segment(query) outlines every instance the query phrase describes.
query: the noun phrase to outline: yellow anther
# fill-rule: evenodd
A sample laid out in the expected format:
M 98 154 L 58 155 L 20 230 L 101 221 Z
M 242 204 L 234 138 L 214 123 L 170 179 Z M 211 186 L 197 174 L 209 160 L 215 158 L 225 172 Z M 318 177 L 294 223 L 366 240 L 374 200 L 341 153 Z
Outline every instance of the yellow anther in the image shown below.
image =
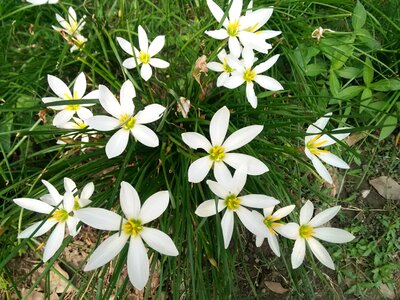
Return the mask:
M 309 225 L 301 225 L 299 229 L 299 233 L 300 237 L 301 237 L 305 239 L 311 238 L 312 236 L 315 232 L 313 231 L 313 227 Z
M 275 218 L 271 216 L 266 216 L 268 217 L 264 218 L 263 222 L 271 233 L 274 234 L 276 234 L 275 230 L 272 228 L 281 226 L 283 225 L 279 223 L 275 223 L 275 222 L 280 220 L 279 218 Z
M 226 58 L 224 58 L 223 68 L 226 73 L 231 73 L 235 70 L 229 66 Z
M 235 21 L 231 22 L 228 23 L 227 32 L 229 36 L 234 37 L 237 35 L 239 28 L 240 24 L 239 24 L 238 20 L 233 20 Z
M 67 211 L 63 208 L 56 210 L 52 215 L 50 219 L 54 219 L 58 222 L 64 222 L 68 219 L 69 215 Z
M 79 203 L 79 198 L 80 197 L 76 196 L 74 198 L 74 203 L 73 210 L 77 210 L 81 208 L 80 204 Z
M 256 75 L 255 71 L 250 69 L 251 68 L 247 68 L 245 72 L 244 73 L 243 78 L 246 82 L 250 82 L 253 81 Z
M 224 149 L 223 147 L 219 146 L 214 146 L 210 151 L 210 159 L 216 162 L 218 162 L 222 161 L 225 156 Z
M 315 135 L 306 145 L 306 146 L 312 154 L 316 155 L 320 155 L 322 153 L 329 153 L 329 151 L 327 150 L 318 149 L 318 147 L 320 147 L 324 145 L 329 141 L 327 140 L 323 140 L 316 143 L 316 142 L 320 137 L 321 135 L 319 134 L 317 135 Z
M 135 236 L 136 238 L 142 230 L 143 228 L 142 224 L 140 220 L 130 219 L 124 224 L 123 225 L 123 230 L 126 234 Z
M 128 130 L 132 129 L 135 125 L 136 121 L 133 116 L 129 116 L 128 114 L 124 114 L 120 116 L 120 120 L 119 121 L 123 129 Z
M 226 197 L 224 204 L 227 206 L 228 209 L 233 210 L 238 209 L 240 205 L 240 201 L 237 197 L 237 196 L 233 194 Z
M 145 64 L 149 63 L 150 59 L 150 57 L 148 53 L 149 52 L 140 51 L 139 56 L 139 61 L 144 64 Z

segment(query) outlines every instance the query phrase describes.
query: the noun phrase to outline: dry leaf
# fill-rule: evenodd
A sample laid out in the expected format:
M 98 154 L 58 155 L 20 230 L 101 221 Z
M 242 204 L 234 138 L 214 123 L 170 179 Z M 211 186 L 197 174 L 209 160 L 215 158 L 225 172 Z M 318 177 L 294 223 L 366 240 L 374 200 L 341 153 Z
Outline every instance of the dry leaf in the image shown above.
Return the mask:
M 376 178 L 369 181 L 369 182 L 377 191 L 380 195 L 386 199 L 391 200 L 400 200 L 400 185 L 394 180 L 390 177 L 385 176 L 381 176 L 381 177 Z
M 352 146 L 354 145 L 363 139 L 367 136 L 367 133 L 365 132 L 357 132 L 350 134 L 345 140 L 345 142 L 349 145 L 347 146 Z
M 289 290 L 282 287 L 281 283 L 278 282 L 266 281 L 265 284 L 269 290 L 270 289 L 273 292 L 279 294 L 283 294 L 287 292 Z
M 184 98 L 186 97 L 180 97 L 179 101 L 177 105 L 177 111 L 181 113 L 183 117 L 184 118 L 188 118 L 188 114 L 191 106 L 190 101 L 191 100 Z
M 381 284 L 379 288 L 380 291 L 385 298 L 391 299 L 395 299 L 396 297 L 395 293 L 389 289 L 389 287 L 385 284 Z
M 204 55 L 203 55 L 196 60 L 192 76 L 193 76 L 200 86 L 202 91 L 201 99 L 202 98 L 204 98 L 206 93 L 206 89 L 203 86 L 200 79 L 201 73 L 207 74 L 208 72 L 207 62 L 206 64 L 207 57 Z
M 372 190 L 362 190 L 361 193 L 362 198 L 364 198 L 364 199 L 368 196 L 371 191 Z

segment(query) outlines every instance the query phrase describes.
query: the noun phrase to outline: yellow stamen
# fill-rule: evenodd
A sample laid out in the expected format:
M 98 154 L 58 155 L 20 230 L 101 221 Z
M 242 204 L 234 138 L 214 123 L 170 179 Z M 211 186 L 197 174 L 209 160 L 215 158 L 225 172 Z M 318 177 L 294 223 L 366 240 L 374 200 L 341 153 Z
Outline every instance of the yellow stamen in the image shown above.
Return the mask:
M 317 135 L 315 135 L 306 145 L 306 146 L 312 154 L 316 155 L 320 155 L 322 153 L 329 153 L 329 151 L 327 150 L 318 149 L 318 147 L 320 147 L 324 145 L 329 141 L 327 140 L 323 140 L 316 143 L 316 141 L 322 136 L 319 134 Z
M 308 239 L 312 237 L 312 236 L 315 232 L 313 231 L 313 227 L 309 225 L 301 225 L 299 229 L 299 233 L 300 237 L 305 238 L 303 239 Z
M 210 159 L 216 162 L 218 162 L 222 161 L 225 156 L 224 149 L 223 147 L 219 146 L 214 146 L 210 151 Z
M 247 68 L 245 72 L 244 73 L 243 78 L 246 82 L 250 82 L 253 81 L 256 75 L 255 71 L 250 69 L 251 68 Z
M 228 23 L 227 32 L 229 36 L 234 37 L 237 35 L 240 24 L 239 23 L 237 20 L 232 21 L 234 22 L 230 22 Z
M 73 92 L 73 96 L 72 97 L 70 96 L 66 93 L 64 95 L 65 99 L 70 100 L 75 100 L 79 99 L 77 91 L 74 90 Z M 67 105 L 66 110 L 71 110 L 75 111 L 79 110 L 80 105 L 79 104 L 76 104 L 72 105 Z
M 229 73 L 231 73 L 235 70 L 229 66 L 226 58 L 224 58 L 224 61 L 223 66 L 224 72 Z
M 124 224 L 123 225 L 123 230 L 126 234 L 135 236 L 136 238 L 142 230 L 143 228 L 142 224 L 140 220 L 130 219 Z
M 69 215 L 67 211 L 63 208 L 56 210 L 52 215 L 50 219 L 54 219 L 58 222 L 64 222 L 68 219 Z
M 119 121 L 121 125 L 122 128 L 126 130 L 131 130 L 135 125 L 136 121 L 133 116 L 129 116 L 128 114 L 123 114 L 122 116 L 121 114 Z
M 79 203 L 79 198 L 80 197 L 76 196 L 74 198 L 74 203 L 73 210 L 77 210 L 81 208 L 80 204 Z
M 149 63 L 150 59 L 150 57 L 148 53 L 149 52 L 140 51 L 139 57 L 139 61 L 144 64 L 145 64 Z
M 224 204 L 228 207 L 227 208 L 231 210 L 235 210 L 239 208 L 240 204 L 240 200 L 238 199 L 236 195 L 233 194 L 226 197 Z
M 256 24 L 251 27 L 246 28 L 245 31 L 252 32 L 254 32 L 256 29 L 259 23 L 257 22 Z M 257 31 L 256 35 L 258 33 Z
M 279 218 L 275 218 L 271 216 L 268 216 L 264 218 L 263 222 L 271 233 L 274 234 L 276 234 L 275 230 L 272 228 L 281 226 L 283 225 L 279 223 L 275 223 L 275 222 L 280 220 Z

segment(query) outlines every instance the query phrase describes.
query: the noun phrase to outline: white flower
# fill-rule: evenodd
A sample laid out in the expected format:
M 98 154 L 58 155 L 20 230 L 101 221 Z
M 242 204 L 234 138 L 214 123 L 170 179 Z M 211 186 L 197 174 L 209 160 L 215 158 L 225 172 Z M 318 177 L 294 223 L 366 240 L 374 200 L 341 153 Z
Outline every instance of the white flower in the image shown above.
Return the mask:
M 151 66 L 158 68 L 165 68 L 169 67 L 169 63 L 161 59 L 153 57 L 164 47 L 165 41 L 165 36 L 158 36 L 149 44 L 147 35 L 142 26 L 139 25 L 138 28 L 139 50 L 131 45 L 130 42 L 120 37 L 117 37 L 117 40 L 122 49 L 127 53 L 134 57 L 124 60 L 123 65 L 126 69 L 131 69 L 142 64 L 140 72 L 141 77 L 146 81 L 150 79 L 152 75 L 152 70 Z
M 54 26 L 52 26 L 55 31 L 62 32 L 60 31 L 67 33 L 67 34 L 72 36 L 76 34 L 79 34 L 80 32 L 83 28 L 85 24 L 84 18 L 78 21 L 77 16 L 75 10 L 71 7 L 69 7 L 68 12 L 68 21 L 62 17 L 58 14 L 56 14 L 56 18 L 59 23 L 62 27 L 62 28 Z
M 68 87 L 63 81 L 56 77 L 51 75 L 47 77 L 49 85 L 52 90 L 58 97 L 46 97 L 42 98 L 42 101 L 47 104 L 57 101 L 69 100 L 92 99 L 98 99 L 98 90 L 95 90 L 84 96 L 86 89 L 86 78 L 84 73 L 82 72 L 77 77 L 74 84 L 72 94 Z M 92 102 L 88 104 L 79 104 L 65 105 L 47 106 L 50 108 L 56 110 L 61 110 L 56 115 L 53 120 L 53 125 L 59 127 L 66 123 L 73 117 L 76 112 L 79 117 L 84 120 L 92 116 L 92 112 L 88 109 L 86 107 L 94 105 Z
M 27 2 L 32 4 L 35 5 L 50 4 L 54 4 L 58 3 L 58 0 L 26 0 Z
M 59 126 L 59 128 L 73 130 L 90 130 L 89 126 L 85 121 L 75 117 L 72 117 L 73 120 Z M 95 132 L 91 131 L 87 132 L 75 132 L 72 134 L 63 135 L 60 140 L 57 141 L 57 144 L 66 144 L 63 140 L 63 138 L 71 138 L 74 140 L 80 138 L 81 142 L 83 143 L 87 143 L 89 142 L 89 138 L 95 136 Z
M 119 231 L 105 240 L 93 253 L 83 271 L 88 271 L 93 270 L 104 265 L 113 259 L 122 249 L 129 239 L 129 248 L 127 258 L 127 266 L 129 279 L 135 288 L 144 289 L 149 277 L 149 262 L 143 240 L 152 248 L 162 254 L 176 257 L 179 253 L 172 239 L 166 234 L 159 230 L 144 226 L 146 224 L 159 217 L 167 208 L 169 201 L 169 196 L 168 191 L 161 191 L 156 193 L 151 196 L 141 205 L 139 197 L 135 189 L 127 182 L 121 182 L 120 200 L 121 208 L 126 218 L 106 209 L 96 208 L 85 208 L 75 212 L 81 221 L 93 227 L 102 230 Z
M 110 139 L 106 145 L 106 154 L 108 158 L 112 158 L 121 154 L 127 146 L 130 133 L 136 140 L 149 147 L 157 147 L 159 144 L 159 140 L 156 134 L 150 129 L 143 125 L 158 120 L 162 115 L 165 109 L 162 105 L 156 104 L 152 104 L 147 106 L 141 111 L 134 115 L 135 106 L 132 99 L 137 95 L 131 81 L 127 79 L 121 87 L 120 96 L 120 103 L 115 97 L 108 88 L 102 85 L 99 86 L 99 96 L 100 102 L 103 107 L 112 117 L 101 115 L 93 117 L 87 120 L 87 124 L 96 130 L 105 131 L 109 131 L 119 129 Z
M 291 213 L 295 207 L 295 205 L 291 205 L 280 208 L 276 212 L 272 214 L 274 207 L 264 208 L 263 211 L 263 215 L 256 211 L 252 211 L 255 217 L 260 219 L 265 225 L 264 230 L 264 235 L 260 236 L 260 235 L 256 236 L 256 246 L 259 247 L 261 246 L 263 242 L 265 237 L 267 237 L 269 246 L 276 256 L 280 257 L 280 250 L 278 241 L 277 236 L 277 231 L 279 234 L 281 226 L 285 225 L 279 220 Z
M 228 62 L 231 67 L 235 69 L 235 71 L 230 78 L 226 79 L 224 86 L 230 89 L 233 89 L 238 87 L 244 83 L 246 83 L 246 95 L 247 99 L 253 108 L 257 108 L 257 97 L 254 90 L 254 82 L 255 82 L 265 89 L 273 91 L 283 90 L 282 85 L 274 78 L 260 74 L 271 68 L 275 64 L 279 57 L 279 55 L 275 55 L 264 62 L 259 64 L 253 68 L 254 58 L 254 52 L 248 48 L 244 48 L 242 55 L 244 60 L 240 61 L 232 56 L 228 56 Z
M 90 198 L 92 195 L 94 191 L 94 185 L 92 181 L 84 186 L 80 195 L 78 195 L 78 192 L 76 184 L 72 179 L 65 177 L 64 180 L 64 188 L 66 192 L 66 193 L 70 193 L 75 196 L 74 197 L 74 205 L 73 210 L 75 211 L 84 207 L 90 204 L 91 202 Z
M 230 174 L 229 170 L 225 163 L 236 169 L 242 164 L 247 164 L 247 174 L 252 175 L 260 175 L 268 171 L 267 166 L 261 161 L 249 155 L 238 153 L 229 153 L 232 151 L 240 148 L 254 139 L 263 129 L 263 125 L 254 125 L 245 127 L 238 130 L 232 134 L 225 140 L 226 135 L 229 123 L 230 113 L 226 105 L 216 112 L 211 120 L 209 132 L 211 139 L 211 143 L 203 136 L 195 132 L 182 133 L 182 139 L 190 148 L 195 149 L 201 148 L 209 154 L 195 161 L 190 166 L 188 172 L 189 182 L 197 183 L 202 181 L 206 176 L 211 168 L 214 167 L 214 176 L 218 179 L 219 175 Z
M 349 129 L 345 127 L 339 128 L 332 131 L 332 134 L 321 134 L 328 122 L 332 113 L 326 113 L 325 116 L 317 120 L 316 122 L 309 126 L 306 132 L 311 135 L 305 136 L 305 153 L 307 157 L 311 160 L 314 167 L 320 176 L 326 181 L 332 185 L 332 180 L 331 176 L 326 168 L 322 163 L 321 160 L 328 164 L 339 168 L 346 169 L 350 168 L 348 164 L 338 157 L 327 150 L 323 149 L 318 149 L 334 144 L 338 141 L 342 140 L 348 136 L 351 132 L 345 133 L 340 133 L 334 134 L 335 131 L 344 130 Z
M 309 247 L 317 259 L 326 266 L 331 269 L 335 268 L 332 259 L 327 251 L 322 244 L 320 244 L 316 238 L 333 243 L 346 243 L 352 241 L 355 237 L 350 233 L 342 229 L 320 226 L 331 220 L 339 211 L 341 207 L 337 206 L 324 210 L 312 218 L 314 209 L 312 202 L 307 201 L 301 209 L 300 214 L 300 225 L 296 223 L 289 223 L 281 227 L 279 233 L 287 238 L 295 240 L 294 247 L 291 256 L 291 260 L 293 269 L 298 268 L 304 260 L 306 248 L 306 242 Z
M 226 81 L 231 75 L 231 74 L 236 70 L 229 66 L 227 58 L 227 54 L 225 50 L 223 48 L 218 54 L 217 56 L 221 63 L 215 62 L 211 62 L 207 63 L 207 67 L 212 70 L 216 72 L 221 72 L 221 73 L 217 80 L 217 87 L 223 86 Z
M 241 50 L 240 41 L 244 47 L 248 47 L 263 53 L 267 53 L 270 48 L 271 50 L 271 45 L 265 42 L 265 38 L 258 36 L 256 31 L 266 23 L 272 14 L 273 9 L 271 8 L 262 9 L 252 12 L 248 12 L 246 16 L 241 16 L 241 12 L 243 4 L 243 0 L 232 0 L 231 5 L 226 18 L 224 18 L 225 13 L 221 9 L 213 0 L 207 0 L 207 4 L 212 14 L 219 23 L 224 19 L 222 24 L 224 28 L 216 30 L 208 31 L 204 32 L 213 38 L 220 40 L 228 38 L 228 45 L 231 53 L 232 53 L 239 58 Z
M 239 196 L 246 182 L 246 171 L 241 167 L 234 173 L 233 179 L 230 174 L 219 177 L 217 182 L 209 180 L 207 180 L 207 183 L 212 192 L 220 198 L 217 201 L 213 200 L 207 200 L 198 206 L 195 212 L 199 217 L 208 217 L 217 214 L 226 208 L 226 211 L 221 221 L 221 225 L 224 239 L 224 245 L 226 249 L 228 247 L 232 236 L 234 224 L 234 214 L 235 212 L 243 224 L 248 230 L 257 236 L 263 235 L 265 229 L 262 220 L 255 218 L 251 211 L 250 211 L 245 207 L 260 208 L 272 207 L 280 202 L 276 199 L 269 196 L 258 194 L 252 194 L 243 196 Z
M 55 228 L 49 237 L 46 244 L 43 256 L 43 261 L 46 262 L 54 255 L 61 245 L 64 238 L 65 230 L 67 226 L 70 235 L 75 236 L 78 232 L 77 228 L 76 228 L 79 221 L 76 217 L 71 215 L 74 205 L 74 198 L 72 193 L 66 192 L 62 197 L 55 187 L 43 179 L 42 182 L 47 188 L 50 194 L 44 196 L 39 200 L 28 198 L 19 198 L 12 200 L 18 205 L 25 209 L 44 214 L 52 214 L 46 221 L 39 221 L 30 226 L 18 235 L 18 238 L 22 238 L 37 237 L 42 235 L 48 231 L 55 225 Z

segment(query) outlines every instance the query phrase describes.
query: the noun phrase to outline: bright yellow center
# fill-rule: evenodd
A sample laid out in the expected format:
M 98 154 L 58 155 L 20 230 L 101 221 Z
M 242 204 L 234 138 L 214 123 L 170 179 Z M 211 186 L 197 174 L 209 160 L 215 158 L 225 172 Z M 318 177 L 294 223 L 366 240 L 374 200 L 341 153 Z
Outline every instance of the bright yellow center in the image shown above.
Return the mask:
M 247 68 L 243 75 L 243 79 L 247 82 L 249 82 L 253 81 L 256 75 L 255 71 L 250 69 L 251 68 Z
M 322 135 L 315 135 L 306 145 L 306 146 L 312 154 L 317 155 L 318 155 L 322 153 L 327 153 L 330 151 L 326 150 L 318 149 L 318 147 L 320 147 L 324 145 L 329 141 L 327 140 L 323 140 L 316 143 L 316 142 L 320 137 Z
M 76 129 L 84 129 L 88 127 L 89 126 L 82 122 L 75 122 L 76 125 L 72 126 Z
M 244 30 L 250 32 L 254 32 L 256 29 L 258 25 L 258 21 L 256 24 L 250 27 L 248 27 Z
M 237 35 L 239 28 L 240 24 L 239 24 L 238 20 L 233 20 L 235 21 L 231 22 L 228 23 L 227 32 L 229 36 L 234 37 Z
M 219 146 L 214 146 L 210 151 L 210 159 L 216 162 L 218 162 L 222 161 L 225 156 L 224 149 L 223 147 Z
M 71 96 L 69 96 L 66 92 L 64 95 L 65 99 L 70 100 L 77 100 L 79 99 L 78 95 L 76 91 L 75 92 L 74 90 L 72 98 Z M 66 110 L 71 110 L 75 111 L 79 110 L 80 106 L 79 104 L 75 104 L 71 105 L 67 105 Z
M 133 116 L 129 116 L 128 114 L 123 114 L 122 116 L 121 114 L 119 121 L 121 125 L 122 128 L 126 130 L 131 130 L 135 125 L 136 121 Z
M 76 196 L 74 198 L 74 203 L 73 210 L 79 210 L 81 207 L 79 203 L 79 198 L 80 197 Z
M 149 52 L 140 51 L 139 58 L 140 62 L 144 64 L 145 64 L 149 63 L 150 57 L 148 53 Z
M 313 231 L 313 227 L 309 225 L 301 225 L 299 229 L 299 233 L 300 237 L 305 238 L 303 239 L 308 239 L 312 237 L 312 236 L 315 232 Z
M 264 218 L 263 222 L 268 229 L 272 234 L 276 234 L 275 229 L 274 231 L 273 227 L 278 227 L 283 225 L 279 223 L 275 223 L 275 222 L 280 220 L 279 218 L 275 218 L 271 216 L 266 216 L 268 217 Z
M 229 73 L 231 73 L 235 70 L 229 66 L 226 58 L 224 58 L 224 61 L 223 66 L 224 72 Z
M 130 219 L 124 224 L 123 225 L 123 230 L 126 234 L 135 236 L 136 238 L 142 230 L 143 228 L 142 224 L 140 220 Z
M 64 222 L 68 219 L 69 215 L 67 211 L 63 208 L 57 210 L 52 214 L 51 218 L 56 220 L 58 222 Z
M 238 209 L 240 205 L 240 201 L 237 197 L 237 196 L 233 194 L 226 197 L 224 204 L 227 206 L 228 209 L 233 210 Z

